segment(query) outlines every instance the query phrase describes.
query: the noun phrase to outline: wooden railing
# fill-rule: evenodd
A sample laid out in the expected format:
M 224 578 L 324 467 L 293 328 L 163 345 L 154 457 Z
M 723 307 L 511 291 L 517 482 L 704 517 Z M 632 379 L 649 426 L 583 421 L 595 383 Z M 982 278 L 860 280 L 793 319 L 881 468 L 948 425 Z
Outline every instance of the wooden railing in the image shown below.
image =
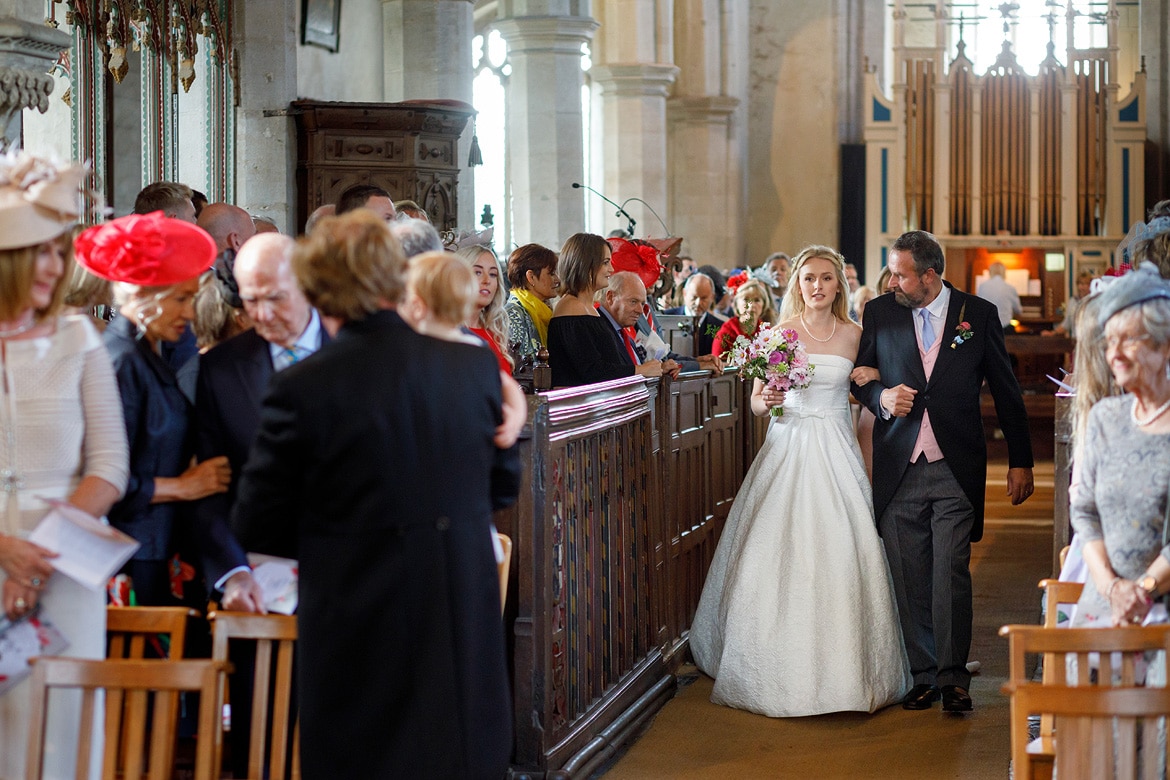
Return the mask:
M 674 673 L 683 660 L 686 636 L 719 535 L 748 464 L 763 439 L 766 422 L 749 414 L 747 387 L 735 377 L 701 373 L 673 380 L 630 379 L 540 394 L 530 399 L 531 435 L 520 443 L 526 474 L 517 506 L 497 515 L 497 526 L 514 540 L 509 602 L 505 612 L 513 674 L 515 741 L 513 777 L 587 777 L 675 693 Z

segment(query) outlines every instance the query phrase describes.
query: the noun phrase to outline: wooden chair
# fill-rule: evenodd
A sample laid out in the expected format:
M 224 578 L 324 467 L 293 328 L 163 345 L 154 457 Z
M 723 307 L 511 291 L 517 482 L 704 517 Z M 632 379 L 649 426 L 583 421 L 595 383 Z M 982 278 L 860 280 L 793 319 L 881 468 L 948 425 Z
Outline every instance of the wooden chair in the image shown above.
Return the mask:
M 300 780 L 299 743 L 299 725 L 292 707 L 293 665 L 297 628 L 296 617 L 276 614 L 263 615 L 228 611 L 215 611 L 208 615 L 212 625 L 212 658 L 227 662 L 230 644 L 235 640 L 256 640 L 256 651 L 252 691 L 252 715 L 250 727 L 248 779 L 259 780 L 269 776 L 273 780 L 282 780 L 287 776 L 294 780 Z M 216 729 L 216 764 L 220 766 L 222 751 L 222 729 Z M 267 753 L 269 772 L 265 774 L 266 744 L 271 732 L 271 745 Z M 275 681 L 273 685 L 272 666 L 274 644 L 276 651 Z M 287 764 L 290 740 L 292 744 L 291 768 Z
M 1003 687 L 1012 697 L 1012 710 L 1028 713 L 1049 713 L 1055 716 L 1059 732 L 1055 745 L 1055 765 L 1062 780 L 1164 780 L 1163 768 L 1168 765 L 1166 751 L 1159 751 L 1159 727 L 1164 728 L 1170 709 L 1170 688 L 1119 688 L 1096 686 L 1084 687 L 1028 683 L 1008 684 Z M 1016 771 L 1015 778 L 1022 780 L 1032 775 Z
M 199 615 L 196 611 L 183 607 L 127 607 L 107 606 L 107 658 L 171 662 L 183 659 L 188 619 Z M 178 719 L 179 705 L 179 693 L 166 691 L 155 697 L 155 706 L 163 708 L 163 719 L 161 723 L 164 733 L 174 733 Z M 113 690 L 106 695 L 106 710 L 126 709 L 122 717 L 131 717 L 133 702 L 125 699 L 120 691 Z M 129 760 L 131 746 L 128 735 L 124 735 L 121 747 L 123 763 Z M 164 755 L 164 761 L 173 763 L 173 755 Z M 148 647 L 155 651 L 154 655 L 147 655 Z M 172 750 L 174 745 L 172 740 L 166 750 Z M 156 722 L 160 715 L 156 712 Z
M 1059 607 L 1063 604 L 1075 604 L 1080 598 L 1084 585 L 1078 582 L 1069 582 L 1053 579 L 1042 579 L 1037 586 L 1044 591 L 1044 627 L 1057 628 L 1059 621 Z M 1054 717 L 1046 712 L 1040 718 L 1038 738 L 1029 744 L 1029 754 L 1035 770 L 1040 777 L 1051 777 L 1051 771 L 1054 755 L 1052 740 L 1054 729 Z M 1042 661 L 1043 672 L 1042 679 L 1045 684 L 1054 684 L 1056 679 L 1055 664 L 1063 663 L 1063 659 L 1058 659 L 1055 653 L 1046 653 Z M 1067 553 L 1067 546 L 1061 555 Z
M 502 533 L 497 533 L 498 540 L 501 546 L 503 553 L 503 558 L 498 564 L 498 571 L 500 594 L 501 612 L 503 612 L 507 599 L 508 583 L 513 545 L 512 541 L 509 536 Z
M 126 697 L 130 704 L 124 711 L 121 707 L 107 707 L 105 713 L 105 743 L 101 770 L 103 780 L 168 780 L 172 776 L 175 733 L 173 720 L 168 720 L 170 709 L 156 700 L 149 740 L 149 755 L 143 755 L 147 744 L 147 715 L 151 693 L 166 692 L 172 697 L 181 691 L 195 691 L 201 693 L 198 723 L 199 735 L 213 735 L 218 729 L 221 706 L 220 695 L 227 664 L 211 660 L 160 662 L 156 660 L 90 660 L 56 657 L 34 658 L 32 674 L 29 749 L 26 780 L 41 780 L 50 690 L 65 688 L 82 690 L 80 739 L 77 748 L 77 777 L 88 777 L 93 733 L 83 725 L 92 721 L 95 714 L 98 690 Z M 194 780 L 213 780 L 219 776 L 214 763 L 214 739 L 197 739 Z M 124 769 L 117 766 L 121 750 L 115 747 L 124 743 L 129 745 Z
M 1001 628 L 1000 635 L 1009 639 L 1009 678 L 1002 691 L 1013 696 L 1010 711 L 1013 777 L 1022 780 L 1051 776 L 1053 759 L 1086 739 L 1086 735 L 1054 721 L 1047 735 L 1029 744 L 1027 737 L 1027 719 L 1030 714 L 1042 715 L 1053 714 L 1018 701 L 1013 693 L 1028 685 L 1055 688 L 1065 687 L 1094 688 L 1104 691 L 1140 690 L 1134 669 L 1137 655 L 1145 651 L 1170 650 L 1170 626 L 1130 627 L 1115 629 L 1093 628 L 1055 628 L 1039 626 L 1013 625 Z M 1025 656 L 1035 653 L 1045 654 L 1043 682 L 1031 684 Z M 1068 680 L 1066 661 L 1071 657 L 1076 660 L 1076 680 Z M 1092 679 L 1090 657 L 1099 653 L 1097 680 Z M 1121 664 L 1116 666 L 1112 653 L 1121 653 Z
M 160 649 L 165 650 L 164 660 L 182 660 L 188 617 L 199 617 L 196 611 L 181 607 L 121 607 L 109 606 L 107 610 L 107 658 L 144 659 L 147 644 L 158 637 L 167 636 L 168 646 Z

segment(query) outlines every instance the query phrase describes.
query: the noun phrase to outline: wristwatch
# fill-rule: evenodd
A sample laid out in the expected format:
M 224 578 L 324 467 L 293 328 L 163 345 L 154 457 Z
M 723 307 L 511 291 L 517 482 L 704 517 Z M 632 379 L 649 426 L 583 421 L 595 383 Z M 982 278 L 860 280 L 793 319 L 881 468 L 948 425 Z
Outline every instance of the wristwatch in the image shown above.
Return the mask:
M 1157 589 L 1157 580 L 1153 575 L 1147 574 L 1138 580 L 1139 586 L 1146 592 L 1149 597 L 1153 598 Z

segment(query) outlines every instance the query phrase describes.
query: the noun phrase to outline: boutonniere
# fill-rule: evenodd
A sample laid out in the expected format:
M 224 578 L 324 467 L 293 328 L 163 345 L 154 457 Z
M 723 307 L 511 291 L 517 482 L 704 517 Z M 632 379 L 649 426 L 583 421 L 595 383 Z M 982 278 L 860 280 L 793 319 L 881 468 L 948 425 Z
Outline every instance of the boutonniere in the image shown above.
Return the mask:
M 950 345 L 951 349 L 955 349 L 964 342 L 970 339 L 975 334 L 969 322 L 965 321 L 964 317 L 965 313 L 965 301 L 959 315 L 960 322 L 956 327 L 957 334 Z

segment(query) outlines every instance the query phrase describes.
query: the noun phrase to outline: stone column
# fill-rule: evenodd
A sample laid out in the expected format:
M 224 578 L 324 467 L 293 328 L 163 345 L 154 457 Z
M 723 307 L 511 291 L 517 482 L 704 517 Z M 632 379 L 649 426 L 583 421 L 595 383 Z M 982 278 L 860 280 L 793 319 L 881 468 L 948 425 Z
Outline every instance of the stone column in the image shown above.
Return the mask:
M 20 143 L 22 125 L 21 118 L 23 109 L 35 109 L 41 113 L 47 111 L 54 81 L 48 72 L 62 51 L 70 47 L 71 40 L 68 34 L 39 23 L 3 15 L 0 19 L 0 152 Z
M 384 99 L 389 102 L 412 100 L 459 100 L 471 106 L 473 100 L 472 41 L 474 35 L 473 0 L 382 0 Z M 466 127 L 460 139 L 457 156 L 461 168 L 457 191 L 459 228 L 469 229 L 478 227 L 478 216 L 475 211 L 474 170 L 467 163 L 475 128 L 474 119 Z
M 295 125 L 288 113 L 289 103 L 297 98 L 297 0 L 274 0 L 268 3 L 239 3 L 236 7 L 236 42 L 239 101 L 236 118 L 236 203 L 253 213 L 270 218 L 285 232 L 297 234 L 303 226 L 295 224 L 295 188 L 296 146 Z
M 669 214 L 663 214 L 673 232 L 685 238 L 685 252 L 695 258 L 699 264 L 710 263 L 720 267 L 733 267 L 741 262 L 742 221 L 740 210 L 741 163 L 732 140 L 732 121 L 740 101 L 734 97 L 713 95 L 702 97 L 673 98 L 666 103 L 670 129 L 670 171 Z M 660 236 L 663 230 L 651 216 L 640 235 Z
M 508 164 L 512 209 L 512 243 L 536 242 L 556 249 L 569 236 L 584 229 L 583 190 L 572 189 L 572 183 L 582 181 L 584 160 L 581 53 L 581 45 L 590 41 L 599 24 L 593 18 L 572 16 L 515 16 L 497 20 L 496 27 L 508 43 L 512 71 L 508 88 Z
M 605 139 L 604 178 L 603 191 L 619 202 L 632 197 L 641 198 L 660 214 L 667 213 L 667 162 L 666 97 L 680 70 L 674 65 L 646 63 L 595 65 L 592 70 L 594 82 L 602 88 Z M 630 203 L 626 209 L 637 221 L 636 237 L 662 236 L 666 233 L 655 217 L 641 203 Z

